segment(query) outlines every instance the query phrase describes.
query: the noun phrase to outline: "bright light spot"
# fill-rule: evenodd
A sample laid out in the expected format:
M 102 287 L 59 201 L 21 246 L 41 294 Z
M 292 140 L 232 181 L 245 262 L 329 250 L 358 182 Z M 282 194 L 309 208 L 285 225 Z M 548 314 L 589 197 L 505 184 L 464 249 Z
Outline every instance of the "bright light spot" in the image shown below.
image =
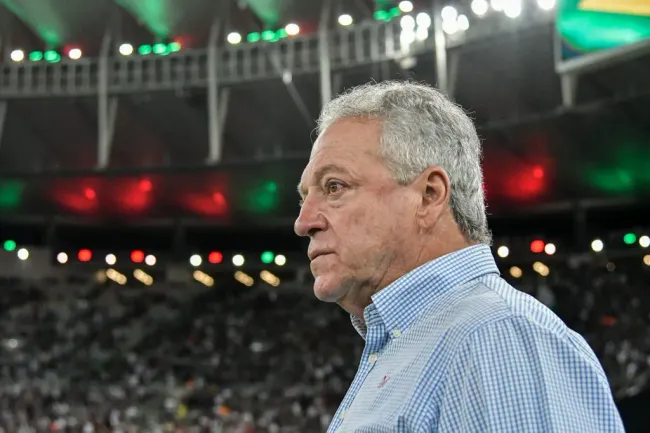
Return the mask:
M 61 252 L 57 254 L 57 260 L 60 264 L 64 264 L 67 263 L 68 259 L 68 255 L 64 252 Z
M 523 273 L 521 269 L 519 267 L 515 266 L 514 266 L 510 268 L 510 275 L 515 278 L 519 278 L 521 277 Z
M 416 19 L 417 26 L 428 29 L 431 25 L 431 19 L 430 15 L 424 12 L 422 12 L 417 14 Z
M 468 30 L 469 26 L 469 21 L 466 15 L 459 15 L 457 19 L 458 28 L 462 31 L 464 31 Z
M 413 9 L 413 5 L 411 1 L 405 0 L 404 1 L 400 1 L 400 2 L 398 5 L 399 8 L 402 12 L 407 13 L 411 12 Z
M 491 0 L 491 5 L 492 9 L 498 12 L 503 11 L 504 7 L 504 2 L 508 0 Z
M 471 4 L 471 8 L 474 13 L 478 16 L 483 16 L 488 12 L 489 6 L 488 2 L 485 0 L 473 0 Z
M 502 258 L 504 258 L 508 257 L 509 253 L 509 248 L 506 246 L 500 246 L 497 250 L 497 255 Z
M 556 246 L 554 244 L 550 243 L 549 243 L 545 245 L 544 250 L 546 254 L 551 255 L 555 254 L 556 250 Z
M 119 53 L 124 56 L 128 56 L 134 53 L 134 46 L 128 43 L 124 43 L 119 46 Z
M 242 37 L 240 33 L 236 32 L 232 32 L 227 35 L 227 41 L 231 44 L 238 44 L 242 41 Z
M 300 29 L 298 25 L 294 23 L 290 23 L 285 26 L 285 30 L 289 36 L 293 36 L 297 35 L 300 31 Z
M 415 41 L 415 36 L 416 38 L 415 32 L 411 29 L 403 29 L 400 33 L 400 44 L 403 50 L 408 50 L 410 45 Z
M 338 23 L 342 26 L 348 26 L 352 24 L 353 23 L 353 19 L 351 15 L 347 14 L 343 14 L 338 17 Z
M 442 27 L 443 31 L 448 34 L 451 35 L 455 34 L 458 30 L 458 26 L 457 21 L 455 21 L 443 20 Z
M 116 256 L 113 254 L 107 254 L 105 258 L 106 263 L 111 266 L 116 264 Z
M 596 252 L 600 252 L 603 250 L 604 246 L 603 242 L 599 239 L 595 239 L 597 240 L 592 241 L 591 246 L 592 250 Z
M 153 266 L 156 264 L 157 260 L 155 256 L 150 254 L 145 257 L 145 263 L 149 266 Z
M 11 60 L 15 62 L 20 62 L 24 60 L 25 56 L 25 55 L 23 50 L 13 50 L 10 55 Z
M 521 0 L 508 0 L 504 5 L 503 10 L 504 14 L 508 17 L 513 19 L 519 17 L 522 11 L 522 7 Z
M 72 48 L 68 53 L 68 57 L 73 60 L 77 60 L 81 58 L 82 56 L 82 50 L 78 48 Z
M 285 265 L 287 260 L 285 256 L 283 255 L 277 255 L 274 260 L 276 265 L 280 266 L 284 266 Z
M 94 200 L 96 197 L 96 193 L 94 189 L 90 188 L 85 188 L 84 191 L 84 196 L 89 200 Z
M 450 6 L 446 6 L 442 9 L 441 14 L 443 20 L 454 21 L 456 20 L 458 16 L 458 12 L 454 7 Z
M 426 40 L 429 36 L 429 32 L 427 28 L 423 27 L 418 27 L 416 31 L 415 36 L 418 41 L 422 41 Z
M 21 248 L 17 251 L 17 255 L 20 260 L 27 260 L 29 256 L 29 253 L 27 249 L 25 248 Z
M 415 24 L 416 24 L 415 20 L 412 16 L 408 15 L 404 15 L 400 20 L 400 25 L 403 30 L 414 30 L 415 28 Z
M 650 246 L 650 237 L 644 235 L 639 238 L 639 245 L 644 248 Z
M 533 269 L 540 275 L 545 277 L 549 275 L 550 271 L 548 267 L 544 264 L 540 262 L 535 262 L 533 265 Z
M 239 254 L 233 256 L 232 261 L 233 265 L 238 266 L 242 266 L 245 262 L 243 255 Z
M 201 266 L 202 260 L 201 256 L 195 254 L 190 257 L 190 264 L 195 267 Z
M 643 262 L 648 266 L 650 266 L 650 255 L 645 255 L 643 258 Z
M 552 10 L 555 6 L 556 4 L 556 0 L 537 0 L 538 6 L 542 9 L 548 11 Z

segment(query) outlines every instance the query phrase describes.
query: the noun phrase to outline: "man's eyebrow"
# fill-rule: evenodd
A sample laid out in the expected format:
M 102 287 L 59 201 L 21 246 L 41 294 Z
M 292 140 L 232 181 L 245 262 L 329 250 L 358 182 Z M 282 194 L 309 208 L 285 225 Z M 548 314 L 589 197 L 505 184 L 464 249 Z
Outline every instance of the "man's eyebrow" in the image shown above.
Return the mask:
M 334 164 L 328 164 L 319 168 L 314 174 L 314 183 L 318 184 L 322 179 L 326 175 L 331 172 L 336 172 L 348 175 L 350 175 L 350 171 L 344 167 L 340 165 Z M 302 197 L 306 196 L 306 188 L 300 182 L 297 187 L 298 194 Z

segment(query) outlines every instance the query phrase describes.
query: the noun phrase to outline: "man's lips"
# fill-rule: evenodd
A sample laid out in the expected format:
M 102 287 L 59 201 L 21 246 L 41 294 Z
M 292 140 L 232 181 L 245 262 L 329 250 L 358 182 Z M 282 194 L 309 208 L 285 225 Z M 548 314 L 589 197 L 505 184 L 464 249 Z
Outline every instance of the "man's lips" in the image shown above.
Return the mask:
M 331 254 L 332 252 L 331 250 L 315 249 L 313 250 L 308 251 L 308 256 L 310 261 L 312 261 L 318 257 L 321 256 L 328 254 Z

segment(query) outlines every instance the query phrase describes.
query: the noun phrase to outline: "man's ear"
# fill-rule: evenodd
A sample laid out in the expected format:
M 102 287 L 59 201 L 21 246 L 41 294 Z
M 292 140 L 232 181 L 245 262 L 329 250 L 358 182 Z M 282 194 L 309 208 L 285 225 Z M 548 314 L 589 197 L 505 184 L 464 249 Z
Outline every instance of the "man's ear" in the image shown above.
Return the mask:
M 450 195 L 450 181 L 448 176 L 442 168 L 436 166 L 432 166 L 423 171 L 416 181 L 416 185 L 421 197 L 421 203 L 418 211 L 418 215 L 424 227 L 429 227 L 433 225 L 443 213 L 448 204 Z

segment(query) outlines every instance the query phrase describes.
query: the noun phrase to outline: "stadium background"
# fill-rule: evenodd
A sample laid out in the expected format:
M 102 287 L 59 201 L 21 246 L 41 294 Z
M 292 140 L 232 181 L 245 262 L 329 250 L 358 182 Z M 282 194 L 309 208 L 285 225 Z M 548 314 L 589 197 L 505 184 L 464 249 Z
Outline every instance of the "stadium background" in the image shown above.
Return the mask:
M 3 339 L 0 402 L 2 430 L 132 431 L 137 425 L 148 431 L 247 428 L 253 431 L 320 431 L 352 376 L 360 344 L 342 313 L 313 302 L 304 242 L 291 233 L 298 203 L 295 187 L 309 154 L 320 105 L 344 89 L 373 80 L 414 79 L 435 84 L 472 113 L 484 143 L 485 186 L 499 267 L 516 286 L 537 296 L 586 337 L 605 366 L 629 431 L 647 431 L 650 371 L 650 224 L 647 217 L 650 180 L 650 3 L 646 0 L 451 0 L 447 2 L 368 0 L 157 0 L 0 0 L 0 223 Z

